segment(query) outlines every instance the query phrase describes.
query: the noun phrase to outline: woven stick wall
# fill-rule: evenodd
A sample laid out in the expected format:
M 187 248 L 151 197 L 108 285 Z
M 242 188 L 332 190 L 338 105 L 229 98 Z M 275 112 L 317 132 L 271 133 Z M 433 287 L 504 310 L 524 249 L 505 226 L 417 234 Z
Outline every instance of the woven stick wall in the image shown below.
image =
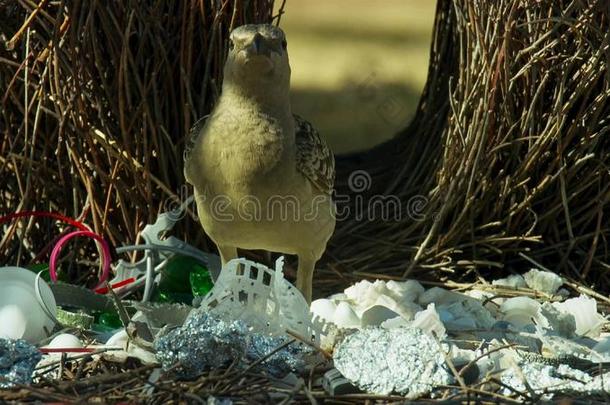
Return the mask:
M 209 111 L 216 98 L 230 29 L 245 23 L 271 22 L 274 0 L 165 0 L 161 1 L 123 0 L 103 1 L 81 0 L 53 1 L 0 1 L 0 94 L 1 98 L 0 129 L 3 135 L 0 141 L 0 214 L 32 209 L 58 211 L 85 220 L 117 246 L 134 239 L 143 225 L 153 221 L 167 200 L 181 199 L 183 145 L 189 129 L 195 120 Z M 0 262 L 22 263 L 31 261 L 57 231 L 27 224 L 27 229 L 20 229 L 16 221 L 0 242 Z M 188 234 L 202 235 L 198 225 Z
M 376 195 L 399 195 L 401 202 L 399 221 L 375 217 L 370 220 L 349 219 L 341 224 L 333 239 L 332 256 L 341 259 L 344 268 L 358 272 L 418 276 L 443 273 L 454 279 L 483 269 L 506 273 L 507 269 L 526 270 L 532 260 L 576 279 L 588 279 L 607 291 L 610 268 L 610 132 L 610 10 L 607 1 L 523 0 L 440 0 L 438 5 L 428 82 L 413 123 L 391 141 L 368 152 L 341 158 L 339 193 L 347 194 L 358 188 L 365 204 Z M 341 211 L 358 212 L 359 199 L 351 198 Z M 362 187 L 362 173 L 353 170 L 364 170 L 370 184 Z
M 339 158 L 338 194 L 350 197 L 340 202 L 340 212 L 349 214 L 339 223 L 328 253 L 329 261 L 350 274 L 428 275 L 457 277 L 487 269 L 522 269 L 529 259 L 565 274 L 608 286 L 610 215 L 609 76 L 608 70 L 610 25 L 607 1 L 526 0 L 439 0 L 428 82 L 413 123 L 391 141 L 368 152 Z M 113 1 L 111 7 L 93 1 L 31 2 L 0 2 L 0 34 L 9 47 L 0 47 L 0 85 L 3 91 L 0 125 L 4 136 L 0 144 L 1 213 L 30 209 L 50 209 L 86 219 L 115 244 L 133 241 L 144 223 L 151 221 L 168 197 L 177 197 L 182 183 L 181 154 L 185 133 L 196 117 L 209 110 L 216 96 L 228 28 L 244 23 L 271 20 L 272 1 Z M 29 225 L 16 234 L 29 236 L 16 242 L 13 227 L 0 243 L 0 261 L 31 261 L 51 230 Z M 398 196 L 401 202 L 380 218 L 370 208 L 371 197 Z M 184 236 L 200 234 L 198 225 L 182 231 Z M 356 176 L 365 175 L 364 188 Z

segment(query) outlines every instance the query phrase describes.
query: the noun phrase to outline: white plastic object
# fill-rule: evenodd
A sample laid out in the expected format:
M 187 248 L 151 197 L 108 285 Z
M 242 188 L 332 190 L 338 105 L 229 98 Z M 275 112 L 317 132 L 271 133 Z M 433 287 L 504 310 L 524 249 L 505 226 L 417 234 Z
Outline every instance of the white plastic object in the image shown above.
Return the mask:
M 134 263 L 120 259 L 114 267 L 115 277 L 108 283 L 111 285 L 119 283 L 130 278 L 137 278 L 136 282 L 117 288 L 115 292 L 120 293 L 131 290 L 145 284 L 143 299 L 144 303 L 148 301 L 152 292 L 153 283 L 156 273 L 162 269 L 170 258 L 176 254 L 192 257 L 202 262 L 210 272 L 213 280 L 215 280 L 220 270 L 220 259 L 217 255 L 206 253 L 173 236 L 162 237 L 170 232 L 176 223 L 186 215 L 186 208 L 193 200 L 193 195 L 173 210 L 159 214 L 155 222 L 145 226 L 140 235 L 145 243 L 138 245 L 123 246 L 116 249 L 117 253 L 136 251 L 144 251 L 143 257 L 138 261 Z
M 413 320 L 416 313 L 417 313 L 423 310 L 423 308 L 417 304 L 413 302 L 409 301 L 398 301 L 391 297 L 386 295 L 380 295 L 377 299 L 374 305 L 377 306 L 382 306 L 396 313 L 401 316 L 407 320 Z M 364 316 L 364 313 L 361 315 Z
M 111 347 L 124 348 L 128 345 L 129 338 L 127 333 L 125 329 L 121 329 L 111 336 L 105 344 L 107 347 Z
M 276 334 L 280 334 L 289 331 L 296 334 L 305 339 L 311 339 L 318 344 L 326 335 L 330 327 L 327 323 L 318 317 L 314 318 L 305 299 L 299 291 L 283 277 L 283 256 L 275 262 L 275 270 L 269 268 L 264 265 L 242 258 L 234 259 L 228 262 L 223 268 L 213 288 L 204 298 L 201 303 L 201 308 L 212 313 L 231 319 L 241 319 L 258 332 Z
M 386 306 L 382 305 L 373 305 L 363 312 L 361 319 L 361 324 L 363 327 L 370 326 L 380 326 L 384 322 L 388 320 L 401 316 Z
M 46 347 L 46 348 L 65 349 L 74 349 L 83 347 L 83 343 L 79 338 L 74 335 L 66 333 L 56 335 Z
M 460 302 L 466 300 L 472 300 L 472 298 L 460 293 L 452 291 L 439 287 L 433 287 L 420 294 L 418 299 L 418 303 L 423 306 L 427 306 L 432 303 L 436 305 L 449 305 L 456 302 Z
M 420 312 L 416 314 L 414 319 L 409 326 L 420 329 L 425 332 L 436 336 L 440 338 L 444 337 L 446 334 L 446 329 L 443 323 L 440 319 L 439 315 L 435 307 L 435 303 L 430 303 L 425 310 Z
M 362 280 L 347 288 L 344 292 L 348 298 L 350 300 L 357 304 L 357 308 L 353 308 L 360 313 L 370 306 L 374 305 L 379 297 L 383 295 L 387 295 L 391 292 L 386 287 L 386 283 L 380 279 L 372 283 L 367 280 Z
M 142 348 L 135 344 L 130 344 L 129 337 L 125 329 L 121 329 L 112 336 L 102 347 L 108 349 L 120 349 L 118 350 L 110 350 L 103 353 L 101 355 L 104 359 L 115 362 L 122 363 L 131 357 L 139 359 L 144 364 L 156 364 L 158 363 L 154 354 Z
M 419 296 L 425 292 L 424 288 L 418 281 L 414 280 L 409 280 L 400 282 L 392 280 L 386 283 L 386 287 L 391 293 L 394 299 L 401 303 L 406 302 L 414 302 L 418 300 Z
M 358 316 L 351 306 L 347 302 L 343 301 L 338 304 L 334 316 L 333 321 L 338 327 L 347 329 L 352 328 L 358 328 L 361 326 L 361 322 Z
M 582 295 L 578 297 L 567 299 L 566 301 L 559 303 L 553 303 L 553 305 L 561 311 L 570 314 L 574 317 L 576 326 L 576 333 L 579 335 L 595 338 L 599 336 L 603 326 L 607 321 L 597 310 L 597 303 L 595 299 Z
M 515 275 L 509 275 L 508 277 L 499 279 L 492 281 L 492 285 L 496 286 L 505 287 L 516 288 L 526 288 L 527 284 L 523 276 L 514 274 Z
M 547 271 L 541 271 L 536 269 L 532 269 L 523 275 L 523 277 L 528 287 L 534 290 L 541 291 L 548 294 L 554 295 L 564 283 L 564 280 L 558 275 L 554 273 Z
M 527 325 L 534 324 L 540 324 L 539 312 L 540 308 L 540 303 L 532 298 L 524 296 L 516 297 L 508 299 L 501 305 L 500 310 L 503 315 L 502 320 L 509 322 L 515 326 L 521 328 Z
M 334 316 L 337 306 L 332 300 L 328 299 L 319 299 L 311 302 L 311 312 L 316 315 L 329 322 L 334 322 Z
M 0 268 L 0 337 L 16 339 L 21 338 L 35 344 L 47 336 L 47 332 L 51 332 L 55 324 L 54 318 L 56 314 L 56 303 L 55 298 L 49 286 L 44 280 L 38 279 L 38 284 L 40 297 L 37 297 L 37 275 L 27 269 L 11 266 Z
M 605 336 L 596 343 L 592 350 L 598 354 L 603 360 L 604 361 L 609 361 L 610 359 L 610 336 Z

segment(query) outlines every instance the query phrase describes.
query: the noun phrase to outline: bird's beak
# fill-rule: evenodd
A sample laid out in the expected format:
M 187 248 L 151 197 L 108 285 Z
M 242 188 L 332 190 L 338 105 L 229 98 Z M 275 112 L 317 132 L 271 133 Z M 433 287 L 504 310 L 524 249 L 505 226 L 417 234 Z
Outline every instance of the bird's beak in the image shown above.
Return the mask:
M 252 55 L 265 56 L 270 57 L 271 51 L 264 37 L 261 34 L 257 33 L 254 36 L 250 45 L 248 48 L 248 53 Z

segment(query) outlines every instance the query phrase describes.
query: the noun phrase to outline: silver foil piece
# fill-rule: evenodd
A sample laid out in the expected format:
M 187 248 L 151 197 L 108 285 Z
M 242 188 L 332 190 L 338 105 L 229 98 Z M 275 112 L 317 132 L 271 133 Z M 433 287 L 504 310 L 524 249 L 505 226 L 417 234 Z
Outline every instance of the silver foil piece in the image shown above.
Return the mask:
M 175 367 L 178 374 L 187 378 L 193 378 L 207 370 L 225 367 L 234 362 L 237 367 L 243 368 L 263 358 L 268 357 L 257 365 L 256 370 L 264 371 L 275 376 L 283 376 L 292 371 L 297 371 L 306 366 L 305 357 L 312 352 L 310 348 L 302 344 L 295 342 L 281 349 L 272 355 L 268 356 L 273 351 L 290 340 L 287 336 L 271 336 L 251 331 L 247 324 L 240 320 L 228 321 L 200 310 L 192 312 L 183 326 L 156 338 L 154 345 L 157 358 L 165 370 Z
M 349 336 L 339 344 L 333 356 L 335 366 L 345 377 L 363 390 L 371 393 L 385 395 L 395 392 L 410 398 L 414 398 L 430 392 L 434 387 L 453 383 L 453 378 L 445 364 L 444 348 L 431 336 L 416 328 L 399 328 L 387 330 L 382 328 L 368 328 L 357 332 Z
M 4 389 L 13 387 L 17 384 L 28 384 L 32 382 L 32 375 L 37 364 L 41 360 L 42 355 L 37 348 L 24 340 L 17 340 L 0 338 L 0 389 Z

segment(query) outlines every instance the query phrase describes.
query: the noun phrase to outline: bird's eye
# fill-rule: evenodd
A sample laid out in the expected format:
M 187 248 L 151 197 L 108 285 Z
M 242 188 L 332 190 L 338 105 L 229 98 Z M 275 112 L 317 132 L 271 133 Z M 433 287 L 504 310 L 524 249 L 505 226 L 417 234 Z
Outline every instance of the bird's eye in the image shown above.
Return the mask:
M 288 41 L 284 40 L 282 42 L 282 47 L 285 51 L 287 48 L 287 42 Z
M 229 40 L 229 50 L 232 51 L 234 50 L 235 46 L 234 42 L 231 40 Z

